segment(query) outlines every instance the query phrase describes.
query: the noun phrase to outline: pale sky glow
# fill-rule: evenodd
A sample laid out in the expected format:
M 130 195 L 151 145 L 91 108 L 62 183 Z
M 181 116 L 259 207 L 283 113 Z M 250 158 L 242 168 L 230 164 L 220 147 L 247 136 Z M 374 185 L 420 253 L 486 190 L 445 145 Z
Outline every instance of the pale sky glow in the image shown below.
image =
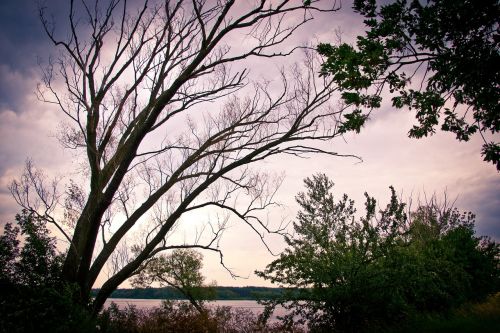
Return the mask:
M 268 210 L 265 214 L 272 225 L 293 221 L 297 208 L 293 197 L 303 189 L 303 179 L 317 172 L 324 172 L 336 183 L 335 192 L 338 198 L 345 192 L 355 200 L 359 209 L 363 208 L 365 191 L 376 198 L 382 207 L 389 198 L 389 186 L 393 185 L 403 198 L 413 196 L 413 201 L 435 193 L 440 198 L 444 191 L 460 210 L 469 210 L 477 214 L 476 227 L 478 233 L 500 240 L 500 177 L 494 166 L 483 162 L 480 153 L 482 142 L 478 136 L 466 143 L 458 143 L 452 134 L 439 132 L 434 136 L 418 140 L 408 138 L 407 134 L 414 121 L 414 114 L 405 110 L 394 110 L 387 104 L 379 110 L 374 111 L 368 123 L 358 135 L 351 134 L 317 146 L 343 154 L 360 156 L 363 163 L 354 158 L 313 155 L 303 159 L 290 156 L 278 156 L 251 166 L 278 176 L 284 175 L 284 180 L 274 199 L 282 205 Z M 22 173 L 24 162 L 28 157 L 50 177 L 63 177 L 62 185 L 81 176 L 80 160 L 73 151 L 64 150 L 56 138 L 63 116 L 55 107 L 38 101 L 34 93 L 41 76 L 37 63 L 37 56 L 46 62 L 49 54 L 55 54 L 51 45 L 43 33 L 36 12 L 36 4 L 30 0 L 8 0 L 0 2 L 0 43 L 2 50 L 0 57 L 0 225 L 12 220 L 18 209 L 7 188 L 8 184 Z M 220 244 L 224 252 L 225 264 L 237 274 L 249 279 L 233 279 L 218 263 L 218 254 L 204 253 L 204 271 L 207 281 L 216 280 L 218 285 L 270 285 L 253 274 L 254 269 L 263 269 L 273 258 L 252 230 L 236 219 L 231 219 Z M 342 31 L 344 41 L 349 40 L 363 29 L 361 21 L 350 9 L 350 1 L 344 1 L 342 11 L 318 16 L 290 39 L 287 45 L 315 44 L 319 41 L 334 42 L 336 29 Z M 251 58 L 246 64 L 250 71 L 250 77 L 257 80 L 278 78 L 278 67 L 290 68 L 292 62 L 301 60 L 301 50 L 292 57 L 282 58 L 270 64 L 259 58 Z M 213 221 L 225 218 L 214 210 L 185 215 L 171 239 L 180 242 L 196 238 L 196 227 L 208 217 Z M 266 234 L 265 238 L 271 249 L 278 254 L 285 244 L 280 237 Z M 204 112 L 219 112 L 222 103 L 213 103 L 209 109 L 204 106 Z M 57 5 L 65 1 L 47 1 L 51 10 L 59 10 Z M 192 121 L 202 121 L 202 116 L 192 116 Z M 243 204 L 248 198 L 240 197 L 238 203 Z M 235 48 L 241 42 L 235 36 Z M 159 132 L 154 139 L 163 140 Z M 56 12 L 55 18 L 61 17 L 61 12 Z M 159 144 L 154 140 L 145 144 Z

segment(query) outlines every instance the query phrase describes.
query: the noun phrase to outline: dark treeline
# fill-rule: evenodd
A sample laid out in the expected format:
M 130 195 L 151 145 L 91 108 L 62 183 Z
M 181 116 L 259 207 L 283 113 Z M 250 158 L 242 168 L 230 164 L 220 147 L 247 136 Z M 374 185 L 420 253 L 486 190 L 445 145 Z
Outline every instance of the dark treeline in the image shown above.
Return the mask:
M 210 287 L 215 289 L 215 300 L 253 300 L 275 298 L 282 295 L 282 288 L 273 288 L 252 286 L 242 287 L 237 287 L 220 286 L 216 287 Z M 118 289 L 114 291 L 111 297 L 116 298 L 145 299 L 156 299 L 177 300 L 186 299 L 186 296 L 177 290 L 171 287 L 166 287 L 162 288 L 145 288 L 123 289 Z M 98 289 L 93 289 L 92 292 L 93 295 L 97 294 Z

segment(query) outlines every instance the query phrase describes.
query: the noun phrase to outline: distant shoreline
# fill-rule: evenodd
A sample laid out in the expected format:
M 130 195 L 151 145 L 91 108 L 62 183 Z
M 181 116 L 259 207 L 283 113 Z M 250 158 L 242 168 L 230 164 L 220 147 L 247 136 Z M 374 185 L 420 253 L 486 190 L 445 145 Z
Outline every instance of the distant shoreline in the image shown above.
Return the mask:
M 214 288 L 216 293 L 214 300 L 248 300 L 269 299 L 279 297 L 282 293 L 282 288 L 260 287 L 253 286 L 241 287 L 233 287 L 219 286 Z M 129 288 L 118 289 L 113 292 L 110 298 L 121 299 L 155 299 L 178 300 L 182 300 L 186 299 L 180 292 L 170 287 L 163 288 Z M 99 289 L 92 289 L 92 296 L 95 296 Z

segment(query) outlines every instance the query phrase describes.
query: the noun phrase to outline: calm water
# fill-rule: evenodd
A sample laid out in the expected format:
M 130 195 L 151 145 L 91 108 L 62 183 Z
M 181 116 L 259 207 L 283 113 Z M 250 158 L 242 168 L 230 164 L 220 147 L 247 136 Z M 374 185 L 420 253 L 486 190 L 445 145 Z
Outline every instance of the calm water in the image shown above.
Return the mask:
M 160 307 L 162 300 L 160 299 L 135 299 L 113 298 L 109 298 L 105 303 L 104 307 L 108 307 L 112 302 L 116 303 L 120 308 L 126 307 L 129 305 L 135 305 L 139 309 L 144 309 L 156 307 Z M 211 307 L 222 306 L 228 306 L 232 308 L 240 308 L 247 309 L 258 315 L 263 312 L 264 307 L 256 302 L 251 300 L 219 300 L 206 303 Z M 276 316 L 283 315 L 285 312 L 282 307 L 277 307 L 271 318 L 271 320 L 276 318 Z

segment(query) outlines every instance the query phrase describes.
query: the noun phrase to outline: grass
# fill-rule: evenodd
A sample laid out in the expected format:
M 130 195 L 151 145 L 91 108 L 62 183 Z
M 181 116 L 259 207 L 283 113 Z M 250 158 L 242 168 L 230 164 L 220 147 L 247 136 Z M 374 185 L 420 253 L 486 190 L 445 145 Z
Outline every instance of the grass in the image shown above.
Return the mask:
M 479 332 L 484 333 L 500 333 L 500 292 L 479 303 L 469 303 L 462 306 L 445 315 L 430 314 L 428 315 L 420 315 L 398 326 L 383 331 L 387 333 L 397 333 L 395 332 L 405 333 L 475 333 Z

